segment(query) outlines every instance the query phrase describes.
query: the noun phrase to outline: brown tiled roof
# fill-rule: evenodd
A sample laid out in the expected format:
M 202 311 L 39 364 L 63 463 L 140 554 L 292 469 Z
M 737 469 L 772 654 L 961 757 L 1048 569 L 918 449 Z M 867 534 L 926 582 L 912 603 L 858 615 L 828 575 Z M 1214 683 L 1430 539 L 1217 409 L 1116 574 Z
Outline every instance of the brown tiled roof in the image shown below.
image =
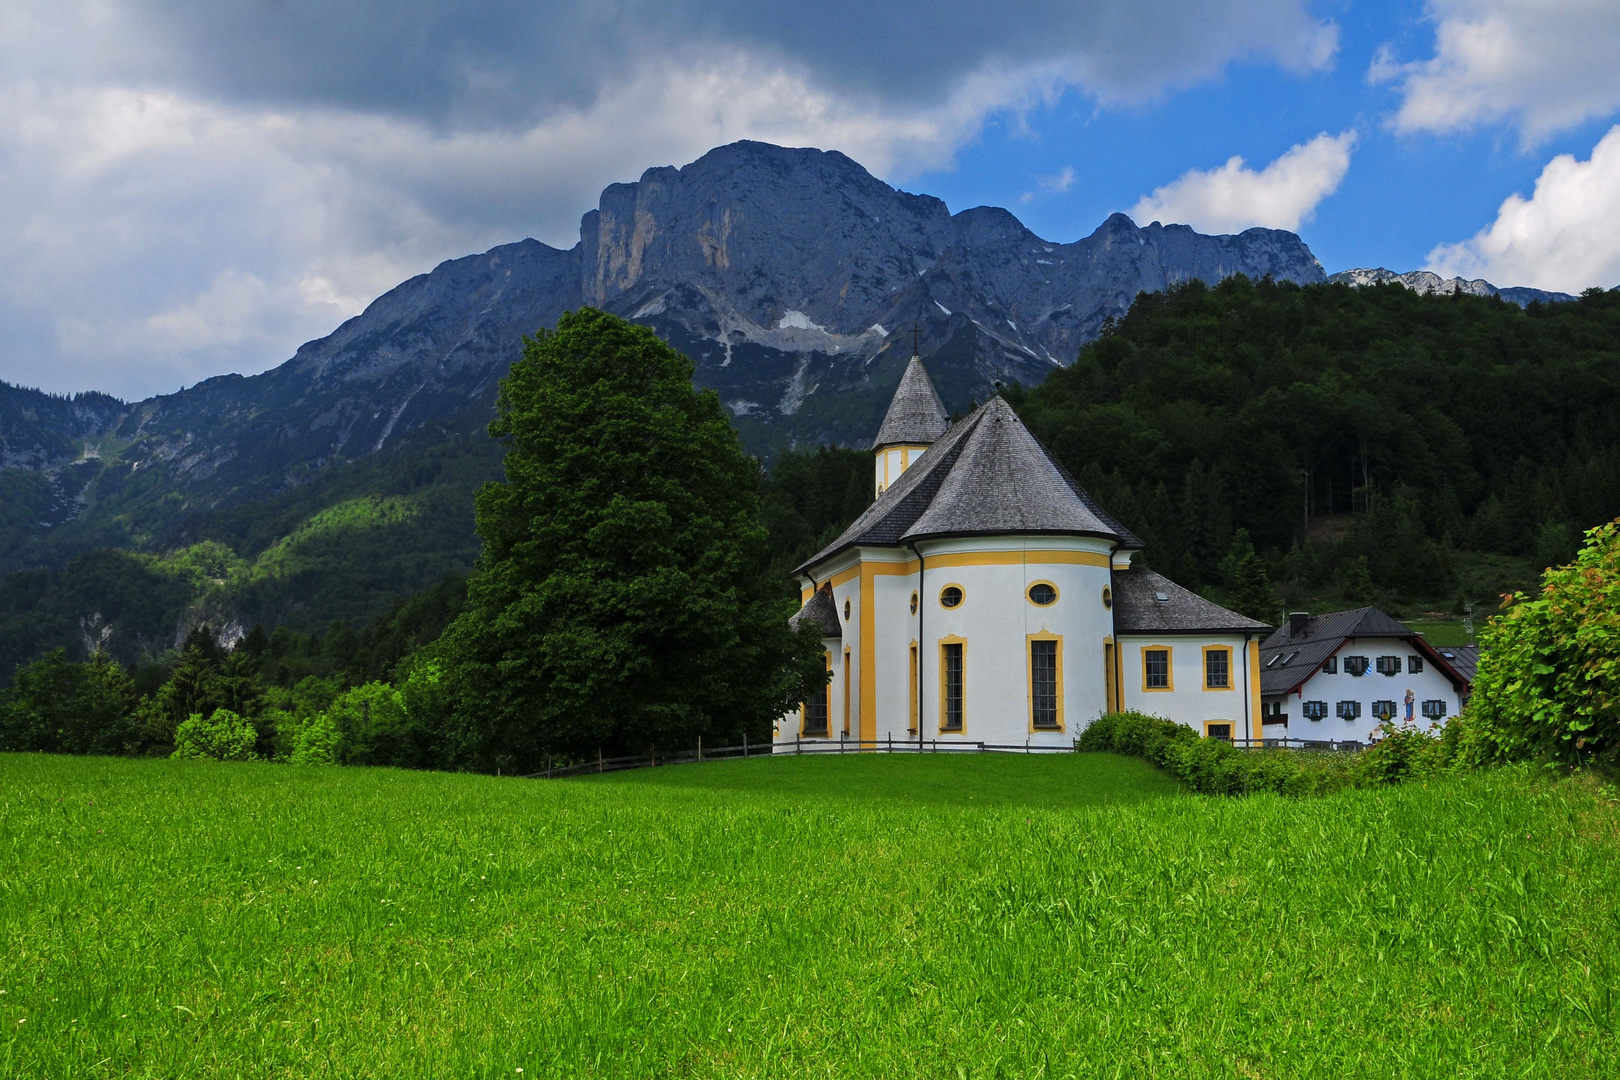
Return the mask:
M 929 446 L 944 433 L 949 425 L 948 414 L 919 357 L 913 354 L 904 372 L 871 448 L 875 451 L 885 446 L 904 444 Z
M 1269 625 L 1221 607 L 1147 568 L 1132 568 L 1113 572 L 1113 609 L 1116 634 L 1159 634 L 1228 632 L 1241 633 L 1261 633 L 1271 629 Z
M 855 545 L 898 546 L 919 539 L 980 535 L 1057 534 L 1096 536 L 1116 542 L 1121 548 L 1140 549 L 1141 542 L 1103 510 L 1035 438 L 1008 404 L 997 396 L 943 434 L 834 542 L 803 564 L 799 573 Z

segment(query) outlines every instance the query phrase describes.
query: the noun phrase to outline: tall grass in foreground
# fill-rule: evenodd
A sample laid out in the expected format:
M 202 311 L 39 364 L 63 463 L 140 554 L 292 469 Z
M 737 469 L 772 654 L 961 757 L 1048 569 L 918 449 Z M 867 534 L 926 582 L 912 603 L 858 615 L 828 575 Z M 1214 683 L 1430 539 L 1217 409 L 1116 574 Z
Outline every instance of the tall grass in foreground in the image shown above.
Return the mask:
M 579 781 L 540 782 L 468 776 L 235 764 L 0 755 L 0 1077 L 1101 1076 L 1599 1076 L 1616 1074 L 1616 982 L 1620 967 L 1620 811 L 1598 788 L 1508 771 L 1307 799 L 1192 796 L 1138 760 L 1095 754 L 1045 758 L 813 758 L 722 763 Z

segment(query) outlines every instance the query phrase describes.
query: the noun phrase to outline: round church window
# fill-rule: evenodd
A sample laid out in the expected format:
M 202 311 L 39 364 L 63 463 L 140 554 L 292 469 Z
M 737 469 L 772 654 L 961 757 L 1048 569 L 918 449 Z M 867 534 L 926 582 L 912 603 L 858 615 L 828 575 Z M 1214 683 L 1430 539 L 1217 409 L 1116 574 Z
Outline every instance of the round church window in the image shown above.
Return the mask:
M 1112 605 L 1112 596 L 1111 589 L 1105 585 L 1102 591 L 1102 603 L 1105 609 L 1111 609 Z
M 1051 584 L 1044 582 L 1037 582 L 1029 587 L 1027 594 L 1030 601 L 1039 606 L 1048 606 L 1055 602 L 1058 597 L 1057 591 Z
M 844 618 L 847 622 L 851 616 L 851 601 L 846 598 L 843 611 Z
M 915 615 L 918 609 L 919 601 L 918 593 L 914 590 L 910 599 L 910 614 Z
M 940 592 L 940 604 L 946 608 L 955 608 L 961 605 L 964 599 L 963 589 L 956 585 L 948 585 Z

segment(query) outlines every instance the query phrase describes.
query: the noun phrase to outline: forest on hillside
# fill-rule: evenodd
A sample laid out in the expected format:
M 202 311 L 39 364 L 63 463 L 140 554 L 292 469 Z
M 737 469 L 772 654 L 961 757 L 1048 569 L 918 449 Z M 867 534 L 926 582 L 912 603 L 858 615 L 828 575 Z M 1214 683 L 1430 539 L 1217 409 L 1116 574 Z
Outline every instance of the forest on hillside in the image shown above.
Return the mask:
M 1199 587 L 1226 585 L 1247 542 L 1260 551 L 1285 602 L 1308 596 L 1450 605 L 1492 585 L 1469 567 L 1519 565 L 1529 572 L 1573 556 L 1584 530 L 1620 515 L 1620 292 L 1591 290 L 1576 302 L 1520 307 L 1492 298 L 1419 295 L 1398 285 L 1355 289 L 1341 285 L 1300 286 L 1237 276 L 1211 288 L 1198 281 L 1137 299 L 1128 314 L 1035 389 L 1013 387 L 1004 394 L 1035 432 L 1105 507 L 1146 541 L 1145 562 L 1176 580 Z
M 1528 584 L 1540 567 L 1569 558 L 1585 530 L 1620 513 L 1620 292 L 1590 292 L 1576 302 L 1525 308 L 1482 297 L 1422 297 L 1401 287 L 1299 286 L 1235 277 L 1213 288 L 1197 282 L 1137 299 L 1129 314 L 1038 387 L 1002 391 L 1042 440 L 1111 512 L 1146 541 L 1142 562 L 1221 600 L 1270 618 L 1284 607 L 1379 602 L 1397 611 L 1447 610 Z M 275 499 L 202 516 L 152 551 L 91 550 L 62 565 L 0 578 L 0 685 L 17 665 L 58 647 L 80 659 L 102 642 L 124 665 L 169 664 L 190 624 L 283 627 L 275 652 L 332 660 L 299 660 L 299 671 L 333 671 L 353 634 L 385 633 L 404 598 L 470 571 L 478 553 L 470 502 L 478 484 L 499 474 L 499 444 L 469 437 L 341 468 Z M 761 475 L 761 518 L 770 536 L 772 570 L 784 580 L 796 564 L 828 542 L 872 500 L 871 459 L 865 448 L 822 448 L 781 453 Z M 1239 574 L 1251 549 L 1265 569 L 1263 587 Z

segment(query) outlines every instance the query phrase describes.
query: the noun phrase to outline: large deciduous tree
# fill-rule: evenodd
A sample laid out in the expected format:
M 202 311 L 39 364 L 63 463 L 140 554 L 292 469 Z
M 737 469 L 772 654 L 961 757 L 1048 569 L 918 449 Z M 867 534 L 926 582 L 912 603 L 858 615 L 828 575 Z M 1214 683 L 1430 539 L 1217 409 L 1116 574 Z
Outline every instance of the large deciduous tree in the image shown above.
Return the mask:
M 758 465 L 744 454 L 715 394 L 694 389 L 692 363 L 647 330 L 588 307 L 562 316 L 555 330 L 538 333 L 502 383 L 491 433 L 506 442 L 505 479 L 482 487 L 475 507 L 484 556 L 469 586 L 468 607 L 436 647 L 453 713 L 446 749 L 451 764 L 482 769 L 541 767 L 547 754 L 582 756 L 654 748 L 685 749 L 701 737 L 710 743 L 766 736 L 771 723 L 823 674 L 820 643 L 792 634 L 785 623 L 794 606 L 767 571 L 769 552 L 760 517 Z

